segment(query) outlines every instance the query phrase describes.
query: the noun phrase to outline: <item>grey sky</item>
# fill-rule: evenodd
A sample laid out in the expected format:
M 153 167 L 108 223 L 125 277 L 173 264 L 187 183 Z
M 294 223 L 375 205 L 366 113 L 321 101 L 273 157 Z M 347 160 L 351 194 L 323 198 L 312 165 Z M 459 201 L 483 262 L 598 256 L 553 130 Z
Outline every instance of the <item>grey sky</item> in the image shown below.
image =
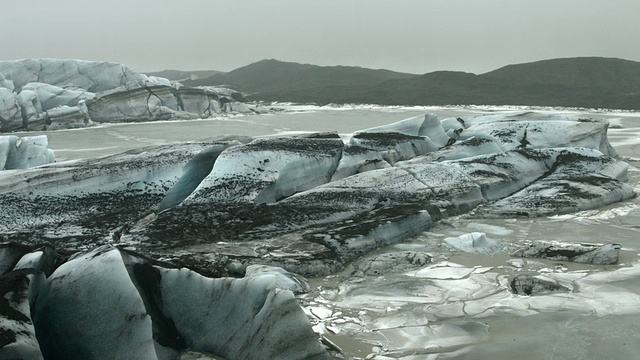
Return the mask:
M 34 0 L 28 1 L 6 0 L 0 13 L 0 60 L 39 57 L 73 58 L 124 63 L 141 72 L 168 69 L 194 70 L 211 69 L 227 71 L 266 58 L 322 65 L 354 65 L 417 73 L 439 70 L 459 70 L 481 73 L 509 64 L 561 57 L 588 56 L 616 57 L 640 61 L 640 0 L 392 0 L 326 0 L 320 1 L 298 0 L 170 0 Z

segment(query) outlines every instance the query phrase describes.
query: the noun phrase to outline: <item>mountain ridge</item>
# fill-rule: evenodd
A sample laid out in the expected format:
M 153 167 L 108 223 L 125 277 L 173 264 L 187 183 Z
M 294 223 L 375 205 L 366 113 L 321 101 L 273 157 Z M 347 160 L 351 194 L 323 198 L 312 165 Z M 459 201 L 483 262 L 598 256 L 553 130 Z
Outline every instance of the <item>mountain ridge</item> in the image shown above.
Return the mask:
M 560 106 L 640 110 L 640 62 L 616 58 L 594 57 L 576 57 L 552 59 L 508 65 L 479 75 L 460 71 L 438 71 L 417 75 L 382 69 L 370 69 L 353 66 L 322 66 L 279 61 L 274 59 L 262 60 L 225 73 L 185 82 L 189 86 L 212 85 L 225 85 L 248 94 L 250 99 L 265 101 L 309 102 L 321 104 L 332 103 L 374 103 L 384 105 L 509 105 Z
M 281 61 L 273 59 L 266 59 L 239 68 L 224 74 L 217 74 L 208 78 L 185 82 L 185 85 L 193 86 L 208 85 L 228 85 L 235 89 L 252 93 L 259 92 L 267 92 L 284 89 L 294 90 L 336 85 L 347 86 L 358 86 L 375 84 L 386 80 L 400 78 L 409 78 L 416 75 L 412 74 L 400 73 L 382 69 L 376 70 L 351 66 L 334 66 L 328 67 L 315 65 Z

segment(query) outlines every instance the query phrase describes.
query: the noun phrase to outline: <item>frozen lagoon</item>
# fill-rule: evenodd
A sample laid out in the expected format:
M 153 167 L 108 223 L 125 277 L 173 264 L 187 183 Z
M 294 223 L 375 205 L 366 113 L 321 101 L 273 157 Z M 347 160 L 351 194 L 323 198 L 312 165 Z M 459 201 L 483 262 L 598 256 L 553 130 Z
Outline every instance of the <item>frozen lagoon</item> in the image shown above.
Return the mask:
M 311 281 L 316 290 L 299 298 L 320 331 L 342 348 L 348 357 L 424 359 L 469 358 L 575 359 L 634 359 L 640 355 L 640 267 L 638 250 L 639 202 L 638 198 L 601 209 L 568 215 L 530 219 L 483 219 L 480 213 L 445 219 L 428 232 L 402 243 L 377 251 L 420 250 L 433 255 L 432 263 L 419 270 L 380 276 L 353 277 L 350 268 L 340 274 Z M 292 132 L 307 132 L 337 130 L 344 134 L 426 113 L 434 113 L 442 118 L 512 111 L 506 108 L 387 108 L 358 106 L 329 108 L 287 107 L 294 112 L 207 120 L 114 125 L 46 133 L 59 161 L 110 154 L 142 146 L 218 137 L 228 134 L 256 136 Z M 615 242 L 622 245 L 619 265 L 593 266 L 533 259 L 521 260 L 503 255 L 488 256 L 463 253 L 447 245 L 443 240 L 474 232 L 485 233 L 488 238 L 507 244 L 521 244 L 527 241 L 544 240 L 585 243 Z M 637 169 L 640 158 L 640 114 L 548 109 L 543 111 L 573 113 L 588 117 L 609 119 L 615 128 L 609 130 L 609 140 L 623 158 L 630 163 L 630 184 L 637 188 L 640 177 Z M 540 273 L 570 287 L 573 292 L 531 296 L 512 295 L 505 280 L 516 273 Z

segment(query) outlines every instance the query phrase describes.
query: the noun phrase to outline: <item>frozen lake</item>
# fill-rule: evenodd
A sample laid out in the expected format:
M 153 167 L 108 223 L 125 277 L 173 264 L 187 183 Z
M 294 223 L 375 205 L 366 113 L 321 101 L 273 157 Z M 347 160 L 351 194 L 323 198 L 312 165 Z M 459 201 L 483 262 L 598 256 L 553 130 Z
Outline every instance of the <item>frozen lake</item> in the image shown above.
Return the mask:
M 342 348 L 347 356 L 364 358 L 377 352 L 375 359 L 553 359 L 640 359 L 640 198 L 599 209 L 568 215 L 528 219 L 485 219 L 478 213 L 446 219 L 430 230 L 408 241 L 383 249 L 377 252 L 409 249 L 427 252 L 433 257 L 433 263 L 422 270 L 390 276 L 352 278 L 350 268 L 340 274 L 312 280 L 316 290 L 299 298 L 319 331 Z M 287 112 L 202 120 L 104 125 L 83 129 L 48 132 L 49 142 L 59 161 L 112 154 L 144 146 L 222 137 L 228 134 L 263 136 L 301 132 L 336 131 L 343 134 L 428 113 L 435 113 L 440 119 L 509 111 L 514 109 L 421 107 L 415 108 L 350 107 L 323 108 L 287 106 Z M 489 256 L 464 253 L 447 245 L 443 239 L 480 231 L 493 240 L 517 244 L 533 240 L 553 240 L 578 243 L 618 243 L 622 245 L 619 265 L 595 266 L 528 259 L 524 261 L 506 256 Z M 637 190 L 640 179 L 640 113 L 582 112 L 571 110 L 542 110 L 546 112 L 577 113 L 584 117 L 603 118 L 610 120 L 609 140 L 622 158 L 630 163 L 630 182 Z M 512 294 L 508 289 L 508 278 L 523 272 L 544 274 L 570 287 L 573 292 L 527 297 Z

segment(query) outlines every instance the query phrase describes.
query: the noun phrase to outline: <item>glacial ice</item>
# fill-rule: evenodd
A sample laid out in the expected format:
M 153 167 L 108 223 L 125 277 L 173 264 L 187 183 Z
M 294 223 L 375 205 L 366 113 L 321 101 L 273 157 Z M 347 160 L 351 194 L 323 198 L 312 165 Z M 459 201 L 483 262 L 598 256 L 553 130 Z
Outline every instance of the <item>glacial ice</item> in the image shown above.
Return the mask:
M 194 156 L 208 147 L 217 144 L 213 142 L 194 142 L 137 149 L 118 154 L 100 158 L 82 160 L 70 163 L 62 163 L 31 170 L 28 174 L 34 178 L 29 181 L 20 181 L 22 174 L 14 173 L 0 177 L 1 194 L 10 192 L 17 193 L 26 192 L 43 196 L 62 195 L 104 194 L 120 191 L 142 191 L 164 195 L 168 189 L 165 187 L 173 184 L 182 174 L 182 167 Z M 22 138 L 29 140 L 33 138 L 41 144 L 46 144 L 46 136 Z M 42 150 L 38 149 L 29 151 L 34 152 Z
M 12 81 L 11 80 L 7 80 L 1 72 L 0 75 L 0 88 L 5 88 L 10 90 L 13 91 L 15 90 L 15 87 Z
M 306 279 L 297 274 L 289 272 L 279 267 L 276 267 L 264 265 L 259 265 L 251 265 L 246 268 L 245 278 L 252 278 L 266 276 L 275 278 L 275 286 L 280 289 L 289 290 L 295 293 L 304 293 L 309 292 L 311 288 Z
M 611 243 L 602 245 L 576 244 L 572 244 L 550 241 L 539 241 L 519 249 L 512 254 L 515 256 L 529 258 L 540 258 L 558 261 L 570 261 L 574 262 L 601 265 L 609 265 L 618 263 L 620 249 L 620 245 Z
M 485 233 L 473 232 L 475 233 L 464 234 L 455 238 L 445 238 L 444 241 L 448 244 L 456 248 L 466 252 L 490 255 L 497 253 L 501 250 L 500 244 L 494 240 L 487 238 Z
M 332 176 L 330 181 L 333 182 L 355 174 L 372 170 L 387 168 L 391 166 L 378 151 L 368 149 L 357 146 L 350 146 L 348 145 L 343 148 L 341 157 L 337 167 Z
M 114 63 L 77 60 L 47 59 L 27 59 L 15 61 L 0 61 L 0 72 L 8 79 L 12 80 L 16 89 L 22 89 L 27 83 L 40 82 L 64 88 L 70 86 L 79 87 L 91 92 L 98 92 L 108 90 L 132 82 L 142 85 L 149 81 L 148 77 L 136 73 L 126 66 Z
M 397 251 L 368 256 L 355 262 L 351 265 L 356 269 L 352 275 L 357 276 L 376 276 L 407 271 L 410 269 L 423 266 L 431 262 L 431 258 L 428 254 L 414 251 Z
M 544 178 L 512 195 L 497 201 L 486 208 L 484 216 L 498 216 L 502 217 L 511 215 L 538 216 L 546 214 L 561 214 L 595 208 L 619 201 L 635 197 L 633 187 L 617 179 L 625 179 L 628 166 L 608 156 L 599 155 L 591 151 L 575 150 L 569 149 L 559 151 L 555 163 Z
M 16 136 L 11 135 L 7 136 L 0 136 L 0 171 L 4 170 L 25 169 L 53 163 L 55 159 L 54 151 L 48 148 L 48 140 L 46 135 L 31 136 L 20 138 Z
M 185 203 L 254 201 L 258 203 L 271 203 L 300 191 L 307 190 L 328 182 L 337 164 L 343 145 L 339 138 L 318 139 L 300 138 L 277 138 L 275 139 L 258 139 L 246 145 L 229 148 L 219 155 L 211 172 L 185 201 Z
M 16 95 L 13 91 L 6 88 L 0 87 L 0 130 L 2 130 L 10 127 L 12 123 L 19 122 L 19 126 L 22 126 L 22 122 L 23 120 L 20 107 Z
M 43 359 L 43 355 L 36 337 L 36 331 L 34 327 L 31 310 L 37 296 L 40 283 L 45 279 L 41 274 L 26 270 L 12 272 L 0 276 L 0 334 L 2 334 L 2 341 L 0 347 L 0 359 Z
M 501 199 L 519 190 L 524 188 L 545 175 L 555 160 L 555 152 L 546 150 L 534 150 L 523 149 L 509 151 L 505 153 L 483 155 L 452 161 L 452 165 L 457 166 L 477 184 L 481 187 L 484 198 L 490 201 Z
M 76 234 L 72 243 L 94 239 L 152 246 L 155 256 L 168 256 L 179 263 L 193 262 L 205 267 L 208 274 L 241 271 L 251 264 L 276 265 L 306 275 L 325 274 L 341 268 L 364 253 L 422 232 L 442 218 L 474 211 L 484 216 L 549 215 L 570 210 L 565 199 L 536 189 L 563 181 L 585 181 L 585 174 L 596 178 L 581 187 L 580 208 L 591 208 L 635 196 L 623 182 L 629 166 L 594 149 L 580 148 L 531 148 L 526 144 L 517 149 L 486 154 L 497 143 L 473 137 L 439 148 L 428 136 L 378 132 L 387 129 L 420 134 L 426 131 L 437 140 L 445 131 L 437 131 L 433 116 L 414 118 L 396 125 L 360 132 L 360 145 L 346 144 L 333 132 L 285 138 L 263 138 L 244 144 L 234 142 L 167 146 L 35 170 L 28 174 L 28 182 L 19 174 L 9 174 L 0 178 L 0 190 L 4 195 L 3 228 L 23 231 L 24 237 L 30 226 L 65 223 L 46 232 L 58 244 L 63 242 L 65 230 Z M 522 194 L 549 198 L 547 207 L 536 206 L 537 213 L 527 211 Z M 461 142 L 467 156 L 453 159 L 429 156 L 454 147 Z M 178 245 L 200 255 L 175 257 L 166 251 Z M 97 208 L 105 213 L 97 217 L 105 229 L 90 225 L 88 214 Z M 47 207 L 34 210 L 24 206 L 34 196 Z M 231 248 L 243 248 L 243 255 L 224 262 Z M 153 215 L 148 205 L 155 202 L 160 213 Z M 424 140 L 434 146 L 420 149 L 417 144 Z M 531 115 L 518 115 L 524 127 Z M 594 133 L 592 137 L 606 140 L 606 134 Z M 591 128 L 596 122 L 575 121 Z M 591 145 L 601 147 L 599 139 Z M 606 133 L 605 123 L 599 129 Z M 510 122 L 501 118 L 500 124 Z
M 48 130 L 50 130 L 80 128 L 88 126 L 92 124 L 92 122 L 88 114 L 88 110 L 83 100 L 81 100 L 77 106 L 61 106 L 47 111 L 43 119 L 44 123 Z
M 186 89 L 182 88 L 177 94 L 177 102 L 180 109 L 186 112 L 198 114 L 198 116 L 205 117 L 220 112 L 220 109 L 212 108 L 211 104 L 216 103 L 204 89 Z M 220 105 L 218 102 L 218 108 Z
M 113 156 L 11 172 L 0 176 L 0 234 L 3 240 L 35 245 L 47 240 L 65 255 L 104 244 L 117 244 L 121 249 L 105 248 L 78 254 L 57 269 L 46 281 L 36 303 L 36 329 L 45 329 L 43 354 L 67 335 L 77 315 L 95 316 L 96 305 L 116 295 L 95 284 L 112 283 L 111 290 L 126 292 L 127 307 L 105 309 L 106 313 L 127 310 L 131 320 L 108 319 L 130 336 L 125 340 L 153 352 L 157 358 L 177 357 L 187 351 L 215 353 L 230 358 L 252 358 L 283 354 L 290 358 L 327 357 L 290 290 L 302 292 L 308 288 L 297 275 L 320 276 L 346 271 L 333 279 L 340 282 L 300 296 L 319 328 L 377 347 L 375 358 L 405 358 L 436 355 L 465 356 L 468 346 L 487 342 L 486 324 L 496 315 L 534 316 L 559 309 L 582 314 L 611 315 L 637 314 L 637 291 L 630 288 L 640 266 L 632 261 L 603 271 L 573 270 L 541 260 L 503 259 L 515 254 L 503 238 L 530 236 L 506 226 L 480 224 L 479 218 L 553 215 L 561 212 L 592 208 L 636 196 L 626 181 L 630 166 L 616 158 L 606 141 L 606 123 L 534 114 L 515 114 L 462 120 L 452 119 L 441 127 L 428 116 L 364 132 L 345 143 L 333 132 L 286 138 L 265 138 L 247 142 L 206 142 L 152 147 Z M 47 273 L 46 249 L 3 248 L 0 266 Z M 566 291 L 522 295 L 511 292 L 513 278 L 525 294 L 536 286 L 527 273 L 544 273 L 544 279 Z M 598 250 L 566 257 L 591 262 L 612 258 L 622 249 L 607 244 Z M 81 294 L 97 286 L 93 302 L 65 299 L 65 288 L 74 278 Z M 466 264 L 470 256 L 446 245 L 487 256 L 502 265 L 483 266 Z M 98 336 L 89 329 L 86 344 L 97 350 L 112 338 Z M 544 137 L 557 122 L 571 145 L 579 144 L 591 147 L 566 147 L 559 134 Z M 425 243 L 381 249 L 421 234 Z M 53 316 L 67 330 L 53 334 L 45 323 Z M 471 217 L 479 224 L 462 229 L 455 227 Z M 442 235 L 422 233 L 440 222 Z M 472 231 L 481 231 L 501 238 L 499 243 Z M 443 141 L 445 130 L 456 131 L 451 140 Z M 276 324 L 266 331 L 254 321 Z M 4 150 L 16 138 L 7 137 L 0 147 Z M 219 326 L 224 318 L 231 320 L 230 326 Z M 545 244 L 540 251 L 558 250 Z M 225 278 L 229 274 L 246 277 L 238 279 Z M 210 279 L 194 271 L 220 278 Z M 62 315 L 49 314 L 57 308 Z
M 212 87 L 198 88 L 187 88 L 179 84 L 172 84 L 169 80 L 137 73 L 124 65 L 106 62 L 97 62 L 77 60 L 41 59 L 27 59 L 14 61 L 0 61 L 0 131 L 70 128 L 90 125 L 94 122 L 141 121 L 176 119 L 192 119 L 211 116 L 221 112 L 231 112 L 252 113 L 253 109 L 239 102 L 246 100 L 242 95 L 232 90 Z M 60 112 L 59 107 L 69 107 Z
M 518 274 L 510 282 L 511 289 L 515 294 L 524 295 L 536 295 L 554 292 L 567 292 L 571 290 L 564 286 L 560 285 L 558 281 L 551 278 L 540 275 L 522 274 Z
M 616 152 L 609 143 L 606 137 L 608 122 L 568 116 L 539 114 L 534 112 L 528 112 L 512 115 L 499 115 L 474 117 L 465 121 L 465 129 L 461 134 L 461 140 L 472 136 L 489 138 L 497 142 L 504 151 L 512 150 L 524 146 L 535 148 L 578 147 L 584 147 L 599 150 L 606 155 L 615 156 Z
M 23 255 L 17 262 L 13 268 L 13 270 L 28 269 L 44 273 L 45 276 L 50 276 L 56 267 L 57 266 L 56 261 L 58 255 L 53 247 L 48 245 L 44 245 L 36 248 L 29 249 L 30 252 Z
M 274 268 L 244 279 L 221 278 L 215 279 L 207 278 L 187 269 L 174 269 L 166 264 L 148 259 L 130 251 L 121 250 L 110 246 L 103 246 L 88 252 L 77 253 L 67 259 L 48 277 L 28 266 L 42 253 L 27 254 L 22 269 L 12 271 L 0 277 L 0 291 L 5 302 L 0 313 L 0 329 L 3 335 L 3 344 L 0 348 L 0 357 L 85 359 L 96 358 L 174 359 L 187 352 L 205 352 L 235 359 L 275 358 L 298 359 L 328 359 L 328 355 L 320 344 L 307 318 L 290 291 L 278 289 L 274 273 L 287 274 Z
M 431 191 L 431 194 L 426 200 L 438 208 L 442 214 L 449 216 L 455 215 L 469 211 L 485 201 L 485 197 L 482 192 L 482 184 L 472 181 L 475 180 L 453 163 L 435 163 L 418 161 L 421 159 L 416 157 L 415 161 L 409 161 L 397 164 L 397 168 L 407 171 L 413 177 Z
M 90 118 L 103 122 L 135 121 L 162 120 L 169 120 L 178 109 L 178 105 L 177 100 L 173 93 L 175 89 L 165 86 L 158 85 L 154 86 L 129 86 L 122 88 L 117 88 L 113 90 L 96 95 L 93 99 L 86 101 L 87 106 Z M 195 114 L 191 118 L 198 118 Z
M 0 274 L 5 274 L 14 269 L 16 265 L 22 258 L 24 256 L 30 253 L 31 249 L 30 246 L 14 243 L 2 243 L 0 246 Z
M 430 114 L 422 116 L 417 116 L 390 124 L 367 129 L 355 132 L 354 135 L 365 133 L 399 133 L 411 136 L 421 137 L 425 137 L 438 147 L 443 147 L 450 142 L 450 138 L 445 132 L 437 116 Z
M 158 211 L 162 211 L 177 205 L 187 198 L 198 186 L 207 175 L 211 172 L 214 163 L 222 151 L 231 146 L 240 145 L 240 142 L 235 141 L 233 142 L 216 145 L 201 151 L 190 160 L 184 167 L 183 173 L 180 178 L 166 194 L 163 200 L 158 206 Z
M 18 96 L 19 102 L 22 103 L 31 100 L 38 113 L 42 113 L 60 106 L 77 106 L 80 101 L 94 98 L 95 94 L 81 88 L 64 88 L 40 82 L 33 82 L 25 85 Z
M 215 141 L 167 145 L 140 149 L 106 157 L 50 165 L 21 172 L 12 171 L 0 176 L 0 228 L 20 236 L 31 237 L 33 233 L 46 238 L 56 247 L 74 247 L 85 241 L 94 245 L 108 243 L 116 239 L 135 222 L 149 215 L 180 177 L 185 164 L 201 151 L 215 145 Z M 31 230 L 34 226 L 46 229 L 35 233 Z M 57 224 L 54 228 L 45 224 Z M 35 201 L 39 206 L 33 207 Z
M 143 301 L 131 281 L 118 251 L 103 248 L 86 254 L 80 255 L 60 266 L 46 281 L 40 290 L 34 311 L 34 319 L 39 343 L 45 357 L 54 356 L 67 359 L 96 358 L 109 354 L 116 358 L 157 359 L 151 331 L 151 318 L 146 312 Z M 91 321 L 98 315 L 100 321 Z
M 7 158 L 9 157 L 9 152 L 15 148 L 15 143 L 18 137 L 12 136 L 0 136 L 0 170 L 5 170 Z
M 304 313 L 300 308 L 291 292 L 276 290 L 276 280 L 271 276 L 262 276 L 243 279 L 209 279 L 186 269 L 160 269 L 163 312 L 175 322 L 176 328 L 184 338 L 188 347 L 196 350 L 214 353 L 230 359 L 278 358 L 285 359 L 329 359 L 314 334 Z
M 353 135 L 350 141 L 351 145 L 379 152 L 385 161 L 392 165 L 397 162 L 411 159 L 417 156 L 424 155 L 437 150 L 438 146 L 427 137 L 408 135 L 400 133 L 387 133 L 365 132 L 361 132 Z

